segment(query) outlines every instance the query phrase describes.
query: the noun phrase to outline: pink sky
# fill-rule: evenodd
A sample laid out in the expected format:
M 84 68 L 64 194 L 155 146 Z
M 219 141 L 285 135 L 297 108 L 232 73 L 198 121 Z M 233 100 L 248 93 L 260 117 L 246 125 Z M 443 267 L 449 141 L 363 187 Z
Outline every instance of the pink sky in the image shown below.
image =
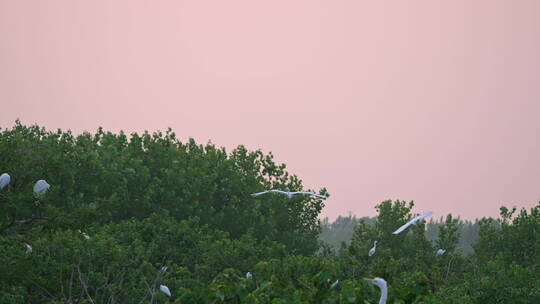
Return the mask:
M 540 1 L 467 1 L 349 1 L 283 0 L 263 1 L 69 0 L 0 0 L 0 127 L 11 127 L 16 117 L 26 124 L 36 123 L 51 128 L 95 131 L 99 125 L 114 131 L 163 130 L 171 126 L 182 140 L 192 137 L 205 144 L 208 140 L 231 149 L 238 144 L 275 153 L 277 160 L 284 162 L 312 188 L 327 187 L 332 195 L 323 213 L 331 218 L 351 212 L 359 216 L 375 215 L 374 204 L 386 199 L 416 200 L 416 212 L 432 210 L 435 218 L 450 213 L 469 218 L 497 215 L 500 205 L 532 207 L 540 200 Z

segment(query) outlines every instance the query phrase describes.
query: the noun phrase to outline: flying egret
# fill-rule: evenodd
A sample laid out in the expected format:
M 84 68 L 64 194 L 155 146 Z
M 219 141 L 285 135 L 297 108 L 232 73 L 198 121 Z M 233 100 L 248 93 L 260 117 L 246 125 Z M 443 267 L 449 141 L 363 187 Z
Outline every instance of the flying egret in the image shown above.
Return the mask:
M 26 243 L 24 243 L 24 244 L 26 248 L 26 253 L 28 254 L 32 253 L 32 246 Z
M 326 197 L 322 195 L 317 194 L 313 192 L 299 191 L 292 192 L 290 191 L 272 190 L 268 190 L 262 192 L 250 194 L 254 197 L 262 195 L 268 193 L 277 193 L 282 194 L 286 196 L 290 199 L 295 195 L 300 194 L 310 195 L 313 196 L 323 199 L 327 198 Z
M 7 173 L 2 173 L 4 174 L 0 175 L 0 189 L 2 189 L 8 185 L 10 181 L 10 175 Z
M 164 285 L 160 285 L 160 290 L 164 293 L 170 297 L 171 295 L 171 293 L 168 287 Z
M 332 289 L 336 287 L 339 283 L 339 280 L 336 280 L 335 282 L 331 284 L 330 288 Z
M 378 241 L 374 241 L 374 245 L 369 251 L 368 256 L 370 257 L 374 255 L 376 251 L 376 248 Z
M 33 189 L 34 193 L 38 196 L 42 195 L 46 193 L 50 186 L 45 180 L 38 180 L 35 184 Z
M 364 279 L 365 281 L 370 282 L 370 283 L 375 285 L 379 288 L 381 292 L 381 296 L 379 302 L 379 304 L 386 304 L 387 298 L 388 296 L 387 283 L 384 279 L 377 277 L 373 279 L 365 278 Z
M 416 225 L 416 223 L 420 220 L 424 218 L 432 215 L 432 212 L 430 211 L 416 217 L 412 219 L 392 233 L 395 234 L 399 234 L 411 225 Z
M 438 249 L 436 253 L 437 256 L 443 255 L 446 251 L 447 250 L 442 249 Z
M 253 277 L 251 272 L 247 272 L 246 275 L 246 279 L 247 279 L 251 280 L 252 278 Z

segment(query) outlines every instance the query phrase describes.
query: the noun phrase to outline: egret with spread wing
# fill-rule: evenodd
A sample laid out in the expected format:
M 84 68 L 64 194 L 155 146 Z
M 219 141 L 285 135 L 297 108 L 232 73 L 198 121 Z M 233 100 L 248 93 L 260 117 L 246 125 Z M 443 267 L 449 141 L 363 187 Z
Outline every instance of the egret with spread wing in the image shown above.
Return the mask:
M 393 234 L 398 234 L 405 230 L 406 229 L 411 225 L 416 225 L 416 223 L 420 220 L 424 218 L 432 215 L 432 212 L 430 211 L 415 217 L 399 228 L 395 231 L 394 230 Z
M 327 198 L 326 197 L 322 195 L 317 194 L 313 192 L 301 191 L 294 191 L 296 192 L 277 190 L 268 190 L 266 191 L 250 194 L 254 197 L 262 195 L 268 193 L 276 193 L 281 194 L 287 196 L 290 200 L 294 195 L 301 194 L 309 195 L 314 196 L 323 199 Z

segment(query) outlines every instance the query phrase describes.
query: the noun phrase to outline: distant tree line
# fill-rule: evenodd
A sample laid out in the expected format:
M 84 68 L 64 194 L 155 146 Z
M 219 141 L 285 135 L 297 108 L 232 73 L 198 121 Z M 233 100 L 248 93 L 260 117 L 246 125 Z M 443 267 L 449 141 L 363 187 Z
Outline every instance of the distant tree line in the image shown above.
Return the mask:
M 339 216 L 331 223 L 327 217 L 321 220 L 321 230 L 320 239 L 336 250 L 338 250 L 345 245 L 348 245 L 352 239 L 355 228 L 359 222 L 363 222 L 369 225 L 373 225 L 376 221 L 377 217 L 363 217 L 359 218 L 351 214 L 347 216 Z M 479 235 L 479 220 L 471 221 L 457 218 L 458 222 L 459 241 L 456 249 L 463 254 L 469 254 L 473 252 L 473 246 Z M 441 217 L 435 220 L 431 219 L 426 223 L 426 235 L 428 240 L 434 242 L 438 239 L 439 229 L 446 221 Z

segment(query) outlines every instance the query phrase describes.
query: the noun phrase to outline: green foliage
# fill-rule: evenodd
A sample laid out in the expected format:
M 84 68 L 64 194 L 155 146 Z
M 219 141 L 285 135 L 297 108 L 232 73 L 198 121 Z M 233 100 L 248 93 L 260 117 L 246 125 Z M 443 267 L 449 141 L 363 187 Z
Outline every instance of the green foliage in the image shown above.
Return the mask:
M 501 219 L 483 219 L 477 222 L 463 222 L 449 215 L 438 222 L 421 221 L 396 236 L 393 231 L 416 215 L 413 202 L 385 201 L 375 206 L 379 216 L 371 218 L 344 217 L 333 223 L 323 222 L 324 237 L 333 247 L 318 240 L 321 229 L 318 217 L 323 205 L 322 200 L 306 196 L 289 199 L 283 196 L 270 194 L 254 198 L 249 194 L 271 188 L 295 190 L 304 189 L 301 180 L 287 172 L 284 164 L 275 164 L 272 154 L 249 150 L 241 146 L 229 153 L 211 144 L 201 145 L 192 140 L 182 144 L 172 131 L 129 135 L 106 132 L 100 129 L 94 135 L 87 133 L 77 136 L 60 130 L 51 132 L 37 126 L 26 127 L 17 122 L 13 128 L 0 132 L 0 173 L 7 172 L 13 177 L 10 185 L 0 191 L 0 297 L 0 303 L 294 303 L 378 303 L 381 290 L 361 278 L 382 277 L 388 282 L 388 304 L 405 303 L 540 303 L 540 204 L 529 211 L 501 208 Z M 52 186 L 45 195 L 36 198 L 31 189 L 38 179 L 46 179 Z M 464 234 L 471 244 L 477 233 L 478 239 L 469 255 L 462 255 Z M 172 294 L 171 298 L 159 290 L 160 285 L 167 285 Z M 367 256 L 374 241 L 379 241 L 375 255 Z M 447 250 L 443 256 L 434 254 L 438 248 Z M 319 193 L 329 195 L 323 188 Z
M 358 218 L 352 215 L 347 216 L 339 216 L 332 223 L 325 217 L 321 222 L 321 232 L 320 239 L 332 247 L 336 251 L 340 249 L 344 245 L 350 244 L 354 231 L 355 227 L 362 221 L 369 225 L 373 225 L 377 217 L 366 217 Z M 456 234 L 460 237 L 455 250 L 465 254 L 471 254 L 473 251 L 472 246 L 478 238 L 479 230 L 479 221 L 470 221 L 457 218 L 457 225 L 458 230 Z M 428 240 L 435 242 L 438 240 L 440 227 L 446 225 L 446 220 L 441 217 L 437 219 L 430 218 L 426 224 L 426 232 Z
M 412 226 L 402 233 L 397 235 L 392 234 L 398 227 L 404 224 L 413 217 L 412 210 L 414 203 L 399 201 L 394 202 L 386 201 L 376 206 L 380 214 L 373 225 L 369 225 L 362 221 L 356 228 L 350 245 L 342 253 L 344 259 L 348 259 L 354 267 L 349 267 L 348 271 L 351 277 L 357 278 L 371 274 L 381 277 L 392 277 L 399 272 L 423 269 L 428 269 L 434 259 L 434 249 L 425 236 L 425 226 L 424 221 Z M 375 241 L 379 241 L 376 253 L 372 258 L 367 255 Z
M 453 218 L 452 215 L 448 215 L 444 224 L 439 227 L 439 233 L 437 241 L 436 240 L 437 247 L 446 250 L 446 254 L 450 254 L 454 252 L 458 243 L 459 239 L 458 220 Z
M 285 245 L 289 251 L 300 253 L 313 253 L 317 248 L 317 237 L 320 231 L 318 216 L 323 206 L 322 200 L 308 196 L 296 197 L 290 200 L 280 195 L 269 195 L 258 198 L 251 197 L 250 193 L 270 188 L 302 190 L 302 181 L 285 171 L 285 165 L 274 164 L 272 154 L 265 155 L 260 151 L 250 152 L 241 145 L 229 154 L 211 144 L 199 145 L 192 140 L 182 144 L 172 131 L 154 133 L 132 134 L 129 138 L 123 133 L 115 134 L 99 129 L 95 135 L 87 133 L 75 137 L 69 132 L 49 132 L 37 126 L 26 127 L 17 122 L 14 128 L 0 133 L 0 168 L 12 176 L 12 181 L 8 189 L 2 193 L 0 211 L 4 216 L 0 221 L 0 232 L 4 234 L 21 234 L 32 230 L 35 225 L 51 228 L 81 228 L 93 224 L 114 222 L 133 218 L 142 219 L 153 213 L 165 210 L 178 221 L 197 216 L 202 223 L 229 233 L 234 239 L 249 232 L 256 240 L 277 241 Z M 39 179 L 45 179 L 52 185 L 49 192 L 37 200 L 32 193 L 33 184 Z M 327 193 L 324 188 L 321 193 Z

